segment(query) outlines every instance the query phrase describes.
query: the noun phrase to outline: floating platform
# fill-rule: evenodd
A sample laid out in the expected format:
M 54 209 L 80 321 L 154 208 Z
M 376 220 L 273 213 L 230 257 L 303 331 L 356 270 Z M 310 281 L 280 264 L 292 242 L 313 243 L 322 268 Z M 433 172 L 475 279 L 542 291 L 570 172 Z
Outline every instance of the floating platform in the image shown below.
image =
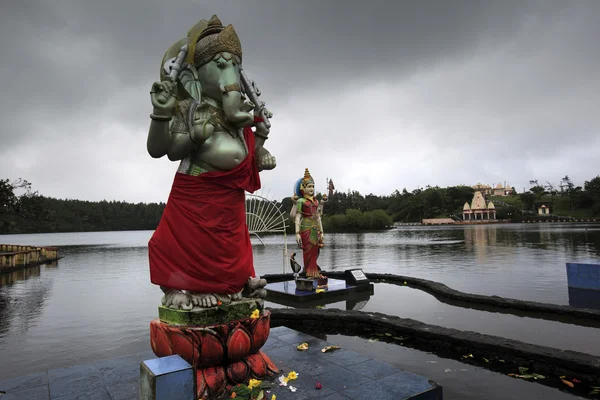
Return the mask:
M 328 304 L 345 300 L 351 300 L 364 301 L 374 294 L 374 287 L 373 283 L 369 283 L 357 285 L 348 284 L 346 280 L 334 279 L 329 278 L 327 287 L 324 287 L 324 292 L 308 291 L 303 291 L 298 289 L 294 280 L 270 283 L 266 285 L 267 295 L 266 301 L 272 302 L 288 306 L 298 307 Z
M 294 370 L 299 378 L 288 383 L 297 389 L 294 393 L 288 387 L 274 386 L 266 398 L 270 400 L 274 393 L 278 399 L 376 399 L 380 400 L 397 399 L 442 400 L 442 387 L 426 378 L 355 352 L 344 349 L 323 353 L 320 349 L 333 344 L 285 327 L 271 328 L 269 339 L 261 349 L 272 358 L 283 376 Z M 4 391 L 6 399 L 33 400 L 90 399 L 105 400 L 115 399 L 124 400 L 138 400 L 140 396 L 140 363 L 157 358 L 150 350 L 122 357 L 61 368 L 0 381 L 0 391 Z M 304 342 L 309 344 L 308 351 L 297 351 L 296 346 Z M 316 381 L 322 385 L 321 389 L 316 388 Z

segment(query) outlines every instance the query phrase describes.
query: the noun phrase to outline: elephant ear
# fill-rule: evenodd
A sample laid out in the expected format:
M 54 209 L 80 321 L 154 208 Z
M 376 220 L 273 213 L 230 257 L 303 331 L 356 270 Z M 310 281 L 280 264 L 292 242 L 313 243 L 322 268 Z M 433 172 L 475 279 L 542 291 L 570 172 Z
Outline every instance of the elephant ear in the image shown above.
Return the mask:
M 195 68 L 189 66 L 182 71 L 179 77 L 179 80 L 183 89 L 188 96 L 194 99 L 199 102 L 201 101 L 201 85 L 199 81 L 197 72 Z

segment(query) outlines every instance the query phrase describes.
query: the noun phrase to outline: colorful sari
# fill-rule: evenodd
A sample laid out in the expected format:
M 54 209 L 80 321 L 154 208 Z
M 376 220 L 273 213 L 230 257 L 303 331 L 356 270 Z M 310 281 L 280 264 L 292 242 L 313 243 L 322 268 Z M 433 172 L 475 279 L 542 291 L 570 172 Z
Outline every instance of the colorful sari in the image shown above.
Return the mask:
M 319 221 L 319 202 L 315 199 L 310 199 L 303 197 L 297 200 L 297 212 L 302 214 L 302 218 L 300 228 L 300 232 L 302 243 L 304 266 L 304 273 L 309 277 L 319 277 L 319 267 L 317 263 L 317 259 L 319 255 L 319 240 L 321 235 Z

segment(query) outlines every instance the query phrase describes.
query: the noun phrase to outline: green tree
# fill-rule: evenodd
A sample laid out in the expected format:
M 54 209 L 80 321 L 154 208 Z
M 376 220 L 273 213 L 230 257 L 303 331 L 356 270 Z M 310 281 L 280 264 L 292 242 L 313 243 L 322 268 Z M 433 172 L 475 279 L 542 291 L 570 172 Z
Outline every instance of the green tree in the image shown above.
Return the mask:
M 12 182 L 8 179 L 0 179 L 0 231 L 6 233 L 11 232 L 19 219 L 28 220 L 46 220 L 49 215 L 46 210 L 43 203 L 43 199 L 38 193 L 31 190 L 31 183 L 20 178 Z M 17 195 L 17 191 L 23 191 L 22 195 Z
M 584 185 L 584 189 L 587 194 L 591 200 L 592 210 L 593 208 L 594 215 L 600 215 L 600 176 L 597 176 L 589 181 L 585 181 Z
M 539 184 L 537 180 L 530 180 L 529 183 L 534 186 L 532 186 L 529 190 L 530 192 L 535 194 L 537 198 L 541 198 L 546 192 L 546 191 L 545 187 Z
M 529 211 L 533 211 L 534 209 L 535 200 L 537 199 L 537 195 L 535 193 L 529 192 L 525 192 L 527 193 L 522 193 L 520 196 L 521 201 L 523 202 L 523 206 L 525 210 Z
M 576 195 L 581 190 L 577 190 L 574 184 L 571 180 L 568 175 L 564 175 L 566 176 L 561 179 L 561 192 L 565 193 L 569 197 L 569 201 L 572 213 L 574 210 L 574 202 Z

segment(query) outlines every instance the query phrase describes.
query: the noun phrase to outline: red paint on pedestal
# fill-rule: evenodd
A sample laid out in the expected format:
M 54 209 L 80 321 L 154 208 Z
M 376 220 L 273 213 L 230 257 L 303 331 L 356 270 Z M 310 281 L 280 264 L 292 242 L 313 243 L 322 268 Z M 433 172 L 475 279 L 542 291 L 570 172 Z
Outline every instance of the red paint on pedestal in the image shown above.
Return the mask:
M 178 354 L 196 369 L 196 382 L 198 398 L 210 399 L 223 395 L 227 388 L 240 383 L 247 383 L 249 379 L 253 378 L 261 380 L 273 376 L 279 372 L 279 368 L 260 350 L 268 338 L 270 327 L 270 312 L 266 310 L 257 318 L 251 318 L 210 326 L 173 326 L 156 319 L 150 323 L 151 342 L 152 348 L 156 356 L 161 357 Z

